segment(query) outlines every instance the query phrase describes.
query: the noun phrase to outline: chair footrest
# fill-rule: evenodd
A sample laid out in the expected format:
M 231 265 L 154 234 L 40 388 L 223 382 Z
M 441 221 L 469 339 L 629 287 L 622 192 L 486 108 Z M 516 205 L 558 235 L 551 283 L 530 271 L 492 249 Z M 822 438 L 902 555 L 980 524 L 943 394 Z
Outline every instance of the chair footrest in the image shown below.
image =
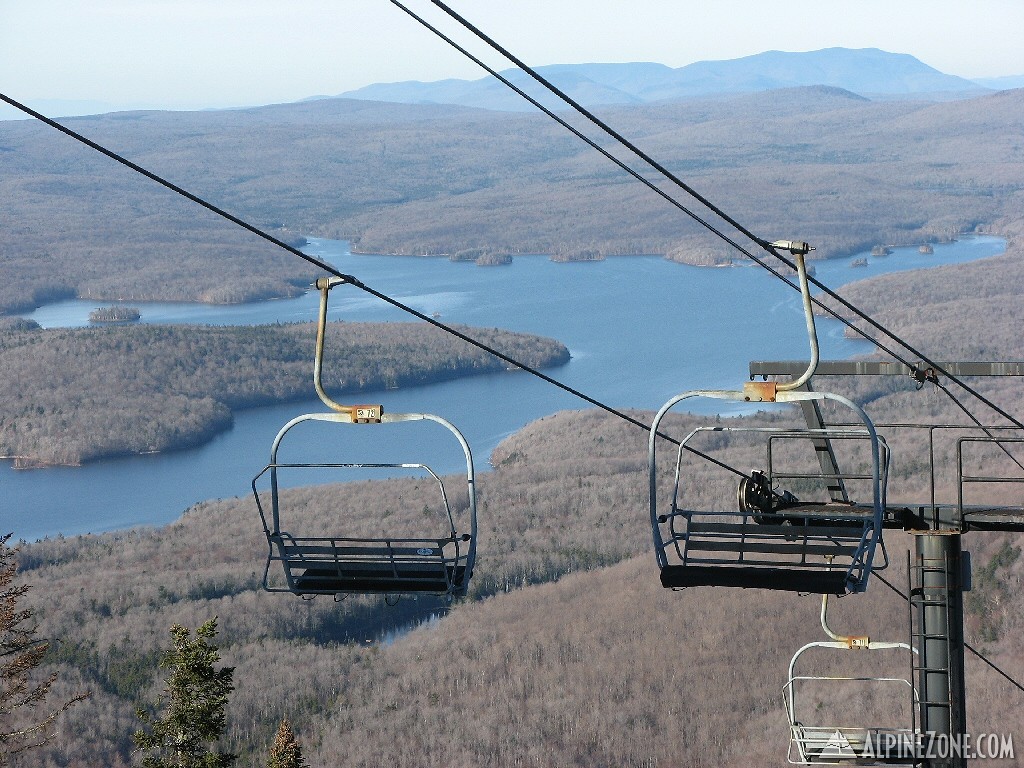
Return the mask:
M 719 566 L 692 566 L 670 565 L 661 569 L 661 584 L 667 588 L 679 588 L 697 586 L 717 586 L 766 589 L 784 591 L 842 595 L 848 592 L 846 572 L 795 568 L 790 569 Z

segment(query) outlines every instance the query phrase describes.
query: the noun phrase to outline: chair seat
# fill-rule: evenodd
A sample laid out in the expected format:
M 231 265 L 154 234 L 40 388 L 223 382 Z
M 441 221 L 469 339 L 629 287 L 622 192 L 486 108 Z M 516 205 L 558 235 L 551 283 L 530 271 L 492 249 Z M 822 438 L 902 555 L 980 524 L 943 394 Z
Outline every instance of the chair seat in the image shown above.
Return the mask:
M 819 569 L 793 568 L 776 568 L 729 566 L 667 565 L 661 569 L 661 582 L 665 588 L 680 588 L 698 586 L 716 586 L 765 589 L 784 591 L 842 595 L 848 591 L 846 571 L 827 571 Z
M 465 576 L 465 566 L 440 566 L 434 567 L 421 563 L 396 563 L 384 566 L 367 567 L 365 563 L 347 564 L 357 566 L 348 568 L 345 562 L 339 562 L 335 568 L 309 568 L 294 579 L 294 591 L 304 594 L 367 593 L 408 593 L 445 594 L 452 588 L 456 591 L 461 591 Z

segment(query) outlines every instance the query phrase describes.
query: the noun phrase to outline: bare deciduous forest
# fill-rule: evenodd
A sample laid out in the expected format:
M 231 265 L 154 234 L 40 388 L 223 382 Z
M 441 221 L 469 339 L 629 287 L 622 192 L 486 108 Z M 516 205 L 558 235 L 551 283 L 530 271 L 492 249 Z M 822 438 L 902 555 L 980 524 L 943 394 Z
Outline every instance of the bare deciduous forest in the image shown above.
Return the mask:
M 89 686 L 94 697 L 65 716 L 57 742 L 25 764 L 32 766 L 81 765 L 129 765 L 133 702 L 154 692 L 158 652 L 171 622 L 194 626 L 214 614 L 220 620 L 224 661 L 237 666 L 229 716 L 229 749 L 243 753 L 244 764 L 261 765 L 280 718 L 289 716 L 312 764 L 358 766 L 444 764 L 565 766 L 722 766 L 784 765 L 786 731 L 781 693 L 788 657 L 800 644 L 820 637 L 818 598 L 740 590 L 696 589 L 675 593 L 661 589 L 648 545 L 643 431 L 591 411 L 549 416 L 506 441 L 491 458 L 496 468 L 479 479 L 483 511 L 480 558 L 471 596 L 438 619 L 382 645 L 379 634 L 445 611 L 434 600 L 405 600 L 390 609 L 377 600 L 309 601 L 261 592 L 257 585 L 266 548 L 250 499 L 201 504 L 168 528 L 44 542 L 25 547 L 22 576 L 37 585 L 32 601 L 45 634 L 62 639 L 50 661 L 62 674 L 61 692 Z M 1024 633 L 1019 590 L 1024 559 L 995 557 L 1015 540 L 980 534 L 973 539 L 976 562 L 988 568 L 989 577 L 971 596 L 968 637 L 1014 675 L 1024 674 L 1017 648 Z M 384 505 L 401 519 L 418 517 L 423 506 L 415 480 L 339 486 L 328 496 L 299 488 L 288 495 L 306 521 L 351 518 L 357 528 L 374 529 Z M 834 610 L 833 625 L 882 639 L 906 639 L 906 607 L 876 579 L 867 595 L 843 599 Z M 1019 726 L 1020 694 L 980 664 L 970 661 L 971 719 L 978 729 L 1011 732 Z M 897 533 L 887 536 L 893 563 L 885 576 L 903 587 L 902 554 L 910 540 Z M 681 416 L 670 425 L 676 435 L 698 420 Z M 691 466 L 693 484 L 702 488 L 707 470 Z M 732 460 L 757 464 L 755 454 L 742 452 Z M 883 672 L 906 674 L 896 659 Z M 857 658 L 832 660 L 857 670 Z
M 72 128 L 288 241 L 312 235 L 348 239 L 363 252 L 422 254 L 485 248 L 504 253 L 550 253 L 563 249 L 596 249 L 607 255 L 690 251 L 705 259 L 715 244 L 678 213 L 542 115 L 498 113 L 442 105 L 401 105 L 335 99 L 241 110 L 199 113 L 138 112 L 69 119 Z M 719 202 L 754 231 L 818 243 L 818 256 L 852 253 L 879 243 L 904 244 L 941 239 L 981 227 L 998 232 L 1018 215 L 1024 180 L 1024 149 L 1017 140 L 1024 91 L 1008 91 L 957 102 L 872 101 L 836 88 L 811 87 L 686 102 L 601 109 L 600 114 L 704 195 Z M 294 257 L 231 227 L 42 125 L 18 121 L 0 123 L 4 240 L 0 247 L 0 310 L 11 312 L 62 296 L 139 301 L 150 299 L 233 302 L 293 294 L 304 278 Z
M 480 479 L 480 555 L 470 597 L 448 609 L 438 601 L 302 600 L 258 589 L 267 546 L 251 498 L 200 503 L 169 527 L 27 543 L 18 557 L 41 634 L 53 642 L 44 672 L 59 671 L 55 697 L 90 688 L 93 696 L 64 715 L 53 743 L 22 758 L 22 768 L 130 766 L 135 705 L 157 693 L 159 654 L 172 623 L 193 627 L 218 616 L 223 661 L 236 667 L 226 748 L 242 754 L 241 765 L 262 766 L 278 725 L 287 716 L 311 765 L 652 766 L 783 766 L 787 735 L 781 690 L 789 657 L 802 643 L 821 638 L 816 597 L 713 588 L 662 590 L 650 549 L 645 432 L 593 410 L 548 416 L 503 441 Z M 127 114 L 74 120 L 76 127 L 267 227 L 352 239 L 363 250 L 423 253 L 485 246 L 504 252 L 592 248 L 608 253 L 664 252 L 698 240 L 668 212 L 538 118 L 455 109 L 331 101 L 211 114 Z M 1024 152 L 1018 133 L 1024 91 L 952 103 L 871 102 L 835 89 L 810 88 L 701 102 L 608 110 L 611 121 L 627 123 L 646 147 L 759 231 L 797 232 L 835 255 L 876 243 L 915 242 L 982 228 L 1009 237 L 1007 255 L 975 264 L 882 278 L 847 288 L 845 294 L 939 358 L 1022 359 L 1024 346 L 1015 330 L 1021 309 L 1013 287 L 1024 282 L 1022 203 Z M 173 203 L 31 124 L 0 124 L 5 173 L 0 224 L 16 234 L 1 246 L 0 299 L 7 310 L 59 295 L 237 300 L 293 290 L 296 266 Z M 1024 565 L 1018 536 L 972 534 L 976 589 L 967 597 L 968 640 L 1019 680 L 1024 677 Z M 300 521 L 344 520 L 356 530 L 378 530 L 382 506 L 395 526 L 412 524 L 423 516 L 422 483 L 405 479 L 286 491 Z M 829 387 L 855 395 L 879 421 L 964 417 L 940 392 L 895 380 L 828 381 Z M 969 730 L 1014 734 L 1018 755 L 1024 747 L 1021 692 L 968 656 Z M 876 578 L 867 593 L 837 602 L 833 625 L 880 639 L 906 640 L 906 606 Z M 193 353 L 173 331 L 135 327 L 46 335 L 113 356 L 151 333 L 172 381 L 174 361 Z M 891 501 L 921 499 L 922 447 L 909 438 L 894 438 Z M 223 385 L 233 398 L 281 396 L 245 391 L 246 339 L 211 334 L 202 343 L 241 357 Z M 280 335 L 280 391 L 290 391 L 293 335 L 311 332 L 289 327 L 258 332 Z M 30 340 L 42 332 L 12 329 L 4 332 L 3 353 L 29 367 Z M 972 381 L 1010 412 L 1019 413 L 1019 383 Z M 712 471 L 689 458 L 683 469 L 696 491 L 709 497 L 723 487 Z M 758 466 L 764 456 L 721 437 L 714 447 L 740 466 Z M 892 562 L 886 577 L 901 587 L 906 536 L 886 534 Z M 666 424 L 678 436 L 701 420 L 684 414 Z M 213 399 L 184 375 L 181 397 Z M 237 276 L 230 295 L 214 293 L 225 277 Z M 745 419 L 786 424 L 794 413 Z M 875 673 L 908 674 L 906 664 Z

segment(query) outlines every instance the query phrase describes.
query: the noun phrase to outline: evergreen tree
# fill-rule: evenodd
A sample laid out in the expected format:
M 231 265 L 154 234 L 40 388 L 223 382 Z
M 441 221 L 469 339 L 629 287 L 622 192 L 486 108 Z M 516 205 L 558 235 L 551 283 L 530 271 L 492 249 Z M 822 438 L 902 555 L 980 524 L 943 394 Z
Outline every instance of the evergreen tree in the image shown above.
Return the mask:
M 0 766 L 7 765 L 11 756 L 42 745 L 52 736 L 52 729 L 58 716 L 71 705 L 85 698 L 88 694 L 78 695 L 42 717 L 35 711 L 44 701 L 57 676 L 55 672 L 37 683 L 32 680 L 32 674 L 43 660 L 49 646 L 47 642 L 36 637 L 36 627 L 32 621 L 34 612 L 29 608 L 19 608 L 19 600 L 30 590 L 28 585 L 14 583 L 17 567 L 15 560 L 16 550 L 6 546 L 12 534 L 0 535 Z
M 270 750 L 267 768 L 309 768 L 302 754 L 301 748 L 297 741 L 287 718 L 281 722 Z
M 226 707 L 229 695 L 233 688 L 233 667 L 214 668 L 220 658 L 218 647 L 212 642 L 217 634 L 217 619 L 213 618 L 200 626 L 191 640 L 188 628 L 175 624 L 171 629 L 172 645 L 165 653 L 159 668 L 170 670 L 161 699 L 166 711 L 162 717 L 156 717 L 141 708 L 137 710 L 138 717 L 151 728 L 149 733 L 139 730 L 132 736 L 139 751 L 153 753 L 143 757 L 142 768 L 226 768 L 234 763 L 236 755 L 212 750 L 212 746 L 222 735 L 226 726 Z

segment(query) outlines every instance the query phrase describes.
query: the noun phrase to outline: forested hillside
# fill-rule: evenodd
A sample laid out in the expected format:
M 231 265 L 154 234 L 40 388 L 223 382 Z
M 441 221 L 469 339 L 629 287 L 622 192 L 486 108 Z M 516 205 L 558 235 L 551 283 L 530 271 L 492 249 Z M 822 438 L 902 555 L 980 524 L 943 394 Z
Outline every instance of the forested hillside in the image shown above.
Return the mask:
M 344 238 L 364 252 L 445 253 L 481 246 L 508 253 L 590 248 L 609 254 L 684 252 L 718 247 L 680 214 L 543 116 L 430 105 L 411 106 L 338 99 L 233 111 L 190 113 L 122 113 L 69 120 L 71 127 L 287 240 L 310 235 Z M 1005 218 L 1016 216 L 1024 183 L 1024 149 L 1018 138 L 1024 91 L 1010 91 L 952 103 L 873 101 L 836 88 L 810 87 L 668 104 L 607 108 L 601 115 L 695 188 L 761 236 L 805 239 L 818 245 L 817 256 L 847 253 L 878 243 L 912 243 L 981 228 L 999 232 Z M 64 295 L 138 301 L 157 298 L 220 302 L 289 294 L 304 277 L 299 260 L 245 235 L 41 124 L 13 121 L 0 123 L 0 155 L 3 159 L 0 261 L 0 310 L 8 312 Z
M 1021 261 L 1024 256 L 1024 217 L 1003 222 L 1003 230 L 1010 239 L 1007 253 L 973 265 L 958 265 L 880 277 L 847 285 L 839 293 L 883 323 L 895 327 L 912 342 L 926 348 L 935 358 L 991 360 L 1021 359 L 1024 355 L 1019 330 L 1024 319 L 1024 305 L 1016 288 L 1022 274 Z
M 16 458 L 19 464 L 74 464 L 113 455 L 169 450 L 200 444 L 231 425 L 232 410 L 315 397 L 312 374 L 315 325 L 299 324 L 279 326 L 232 327 L 147 325 L 61 330 L 13 329 L 0 334 L 0 456 Z M 409 386 L 505 369 L 504 362 L 430 325 L 407 323 L 331 323 L 327 333 L 327 353 L 322 382 L 329 392 L 340 394 Z M 462 328 L 467 334 L 531 366 L 545 367 L 568 362 L 570 352 L 555 340 L 494 329 Z
M 134 703 L 155 696 L 158 652 L 173 621 L 193 626 L 218 615 L 225 661 L 236 666 L 237 689 L 229 707 L 229 747 L 243 753 L 242 765 L 261 766 L 274 731 L 285 714 L 294 724 L 312 765 L 359 766 L 445 764 L 566 766 L 784 766 L 786 733 L 781 691 L 788 658 L 802 643 L 821 638 L 816 597 L 703 588 L 673 594 L 660 588 L 649 542 L 644 431 L 594 410 L 548 416 L 505 440 L 490 457 L 494 470 L 480 476 L 480 555 L 470 597 L 449 611 L 434 600 L 406 600 L 389 609 L 376 600 L 306 601 L 258 590 L 266 548 L 252 499 L 201 503 L 169 527 L 26 544 L 20 559 L 42 635 L 56 640 L 48 668 L 61 671 L 61 693 L 89 687 L 94 696 L 65 715 L 57 741 L 23 761 L 23 766 L 128 766 Z M 974 338 L 986 337 L 992 359 L 1024 358 L 1019 335 L 989 332 L 1002 316 L 1005 286 L 1024 279 L 1021 247 L 1012 241 L 1006 257 L 908 276 L 922 318 L 948 317 L 948 326 L 924 324 L 910 334 L 936 355 L 954 357 Z M 967 640 L 1017 679 L 1024 677 L 1024 566 L 1019 535 L 974 533 L 966 541 L 974 556 L 974 589 L 967 597 Z M 421 524 L 425 485 L 415 479 L 345 484 L 327 493 L 298 488 L 285 494 L 295 529 L 345 519 L 356 533 Z M 955 404 L 930 385 L 919 391 L 911 380 L 880 379 L 818 383 L 856 396 L 878 421 L 966 420 Z M 968 655 L 969 730 L 1013 734 L 1019 751 L 1022 693 Z M 832 626 L 881 639 L 906 639 L 906 605 L 877 578 L 866 595 L 842 599 L 834 608 Z M 919 439 L 893 438 L 891 502 L 928 499 L 922 476 L 928 455 Z M 710 500 L 715 493 L 735 494 L 690 456 L 682 468 L 691 485 Z M 712 448 L 739 467 L 759 466 L 764 456 L 720 433 Z M 885 276 L 848 290 L 883 307 L 903 305 Z M 1003 407 L 1019 414 L 1020 383 L 975 381 Z M 902 588 L 906 536 L 888 532 L 889 581 Z M 906 667 L 857 657 L 833 659 L 851 673 L 870 661 L 876 674 L 906 675 Z M 437 613 L 443 617 L 384 644 L 372 640 Z M 665 424 L 670 434 L 683 435 L 702 419 L 680 415 Z M 953 282 L 970 289 L 964 302 L 948 294 Z M 955 499 L 955 489 L 940 483 L 939 499 Z M 993 422 L 983 408 L 964 396 L 974 412 Z M 940 467 L 949 467 L 953 454 L 939 451 Z
M 242 765 L 260 766 L 280 717 L 293 721 L 312 765 L 360 766 L 441 764 L 566 766 L 751 766 L 785 766 L 785 729 L 781 690 L 789 657 L 802 643 L 822 638 L 815 596 L 699 588 L 676 594 L 660 588 L 649 544 L 643 431 L 592 411 L 549 416 L 509 439 L 491 457 L 496 470 L 481 476 L 481 553 L 471 597 L 440 619 L 386 644 L 365 641 L 444 609 L 433 600 L 404 600 L 395 608 L 353 597 L 341 604 L 262 593 L 257 587 L 266 548 L 251 499 L 203 503 L 168 528 L 44 542 L 25 547 L 21 560 L 43 636 L 61 639 L 49 657 L 62 676 L 60 693 L 90 687 L 94 697 L 69 712 L 53 745 L 23 761 L 25 766 L 128 766 L 134 702 L 155 696 L 156 661 L 172 621 L 192 626 L 218 615 L 225 662 L 236 666 L 227 746 L 244 754 Z M 1014 675 L 1024 675 L 1019 648 L 1024 639 L 1020 584 L 1024 571 L 1012 537 L 979 535 L 972 539 L 977 567 L 987 569 L 970 602 L 969 639 Z M 295 489 L 286 500 L 300 510 L 296 528 L 315 519 L 351 519 L 359 529 L 375 529 L 385 508 L 389 528 L 420 518 L 422 484 L 410 480 L 350 484 L 326 494 Z M 906 607 L 877 579 L 867 595 L 842 599 L 834 610 L 833 625 L 880 639 L 905 639 Z M 1011 732 L 1019 725 L 1020 693 L 973 660 L 969 664 L 972 729 Z M 893 564 L 886 576 L 902 587 L 901 562 L 908 540 L 895 533 L 887 537 Z M 683 416 L 668 425 L 678 435 L 698 420 Z M 906 675 L 905 664 L 881 662 L 886 673 Z M 854 672 L 860 659 L 841 657 L 833 661 Z M 757 463 L 754 454 L 730 456 L 742 466 Z

